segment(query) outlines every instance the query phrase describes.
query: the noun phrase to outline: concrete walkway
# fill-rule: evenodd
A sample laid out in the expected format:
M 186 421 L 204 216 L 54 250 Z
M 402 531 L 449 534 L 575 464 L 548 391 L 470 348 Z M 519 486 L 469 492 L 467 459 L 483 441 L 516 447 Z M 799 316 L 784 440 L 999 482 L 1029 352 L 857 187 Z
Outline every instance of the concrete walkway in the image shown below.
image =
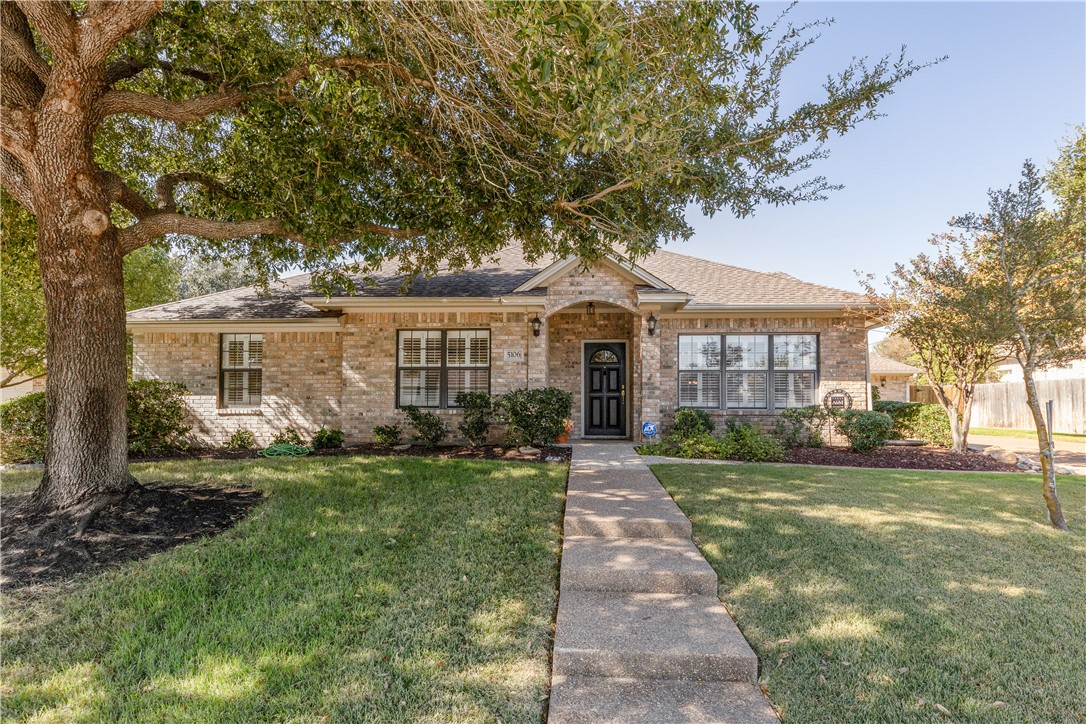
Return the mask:
M 586 443 L 574 445 L 569 480 L 553 663 L 549 721 L 553 724 L 581 722 L 723 722 L 759 724 L 779 721 L 757 686 L 758 659 L 718 599 L 716 574 L 692 542 L 690 522 L 628 443 Z

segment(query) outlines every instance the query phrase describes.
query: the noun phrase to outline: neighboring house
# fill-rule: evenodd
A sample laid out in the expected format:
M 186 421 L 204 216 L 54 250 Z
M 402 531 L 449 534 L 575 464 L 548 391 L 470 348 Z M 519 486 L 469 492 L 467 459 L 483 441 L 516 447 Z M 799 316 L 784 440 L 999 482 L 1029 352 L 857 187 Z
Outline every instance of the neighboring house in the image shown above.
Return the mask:
M 417 279 L 401 294 L 402 278 L 391 265 L 372 275 L 374 286 L 359 282 L 356 296 L 320 296 L 307 274 L 285 279 L 262 296 L 252 286 L 129 312 L 134 377 L 180 381 L 187 386 L 195 433 L 205 442 L 221 445 L 239 426 L 253 430 L 262 443 L 287 425 L 309 433 L 323 425 L 343 429 L 349 442 L 372 440 L 374 426 L 403 421 L 402 405 L 432 408 L 456 427 L 455 395 L 462 390 L 487 390 L 495 394 L 526 387 L 558 386 L 575 396 L 573 437 L 639 437 L 643 421 L 655 421 L 666 431 L 678 406 L 696 406 L 711 410 L 718 419 L 733 415 L 767 425 L 781 409 L 824 402 L 867 408 L 867 329 L 877 323 L 864 315 L 865 298 L 859 294 L 804 282 L 782 273 L 764 273 L 662 251 L 634 265 L 614 256 L 585 271 L 577 258 L 529 265 L 515 244 L 479 268 Z
M 16 398 L 34 392 L 45 391 L 45 375 L 28 379 L 24 378 L 7 386 L 0 389 L 0 401 L 4 401 Z M 0 379 L 5 379 L 9 372 L 4 368 L 0 366 Z
M 910 384 L 916 374 L 920 372 L 919 368 L 889 358 L 872 351 L 869 355 L 869 372 L 871 385 L 878 388 L 878 396 L 880 400 L 910 402 Z

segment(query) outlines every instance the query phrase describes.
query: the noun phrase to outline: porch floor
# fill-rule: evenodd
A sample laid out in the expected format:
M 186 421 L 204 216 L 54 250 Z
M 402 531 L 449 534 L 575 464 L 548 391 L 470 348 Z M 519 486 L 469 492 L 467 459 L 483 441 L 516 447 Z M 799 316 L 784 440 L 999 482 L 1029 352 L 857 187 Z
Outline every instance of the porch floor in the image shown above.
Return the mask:
M 628 442 L 579 441 L 573 444 L 564 531 L 565 535 L 555 639 L 549 721 L 559 724 L 574 722 L 772 722 L 779 721 L 757 686 L 758 659 L 717 597 L 716 574 L 690 539 L 691 524 Z

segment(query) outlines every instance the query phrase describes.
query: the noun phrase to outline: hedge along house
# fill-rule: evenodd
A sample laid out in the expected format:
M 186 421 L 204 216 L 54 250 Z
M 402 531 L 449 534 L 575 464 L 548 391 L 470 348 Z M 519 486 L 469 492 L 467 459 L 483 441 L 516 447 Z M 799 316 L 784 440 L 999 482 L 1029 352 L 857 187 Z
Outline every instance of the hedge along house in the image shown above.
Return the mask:
M 373 426 L 403 421 L 403 405 L 434 409 L 455 428 L 457 393 L 469 389 L 498 394 L 519 388 L 558 387 L 574 395 L 572 438 L 637 438 L 644 421 L 655 421 L 665 432 L 678 406 L 704 407 L 720 418 L 736 416 L 766 425 L 783 409 L 824 402 L 861 408 L 868 406 L 867 330 L 872 324 L 863 295 L 800 281 L 784 273 L 763 273 L 660 250 L 636 265 L 614 256 L 586 270 L 576 257 L 535 265 L 525 262 L 519 245 L 511 245 L 480 268 L 416 279 L 402 292 L 403 277 L 391 265 L 370 276 L 375 284 L 359 284 L 355 296 L 319 296 L 306 275 L 284 279 L 263 295 L 251 286 L 129 312 L 128 327 L 133 336 L 134 377 L 174 381 L 186 384 L 194 434 L 204 443 L 223 444 L 238 427 L 252 429 L 262 444 L 288 425 L 308 434 L 323 426 L 341 428 L 350 442 L 373 440 Z

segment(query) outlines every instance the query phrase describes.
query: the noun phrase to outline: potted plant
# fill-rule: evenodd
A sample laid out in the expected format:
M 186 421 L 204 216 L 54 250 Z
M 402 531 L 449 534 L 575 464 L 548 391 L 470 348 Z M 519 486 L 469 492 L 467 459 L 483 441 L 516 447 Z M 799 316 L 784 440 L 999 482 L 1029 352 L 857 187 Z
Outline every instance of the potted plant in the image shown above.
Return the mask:
M 574 426 L 573 419 L 568 418 L 563 421 L 564 432 L 557 436 L 556 441 L 559 444 L 564 444 L 568 442 L 570 432 L 571 432 Z

